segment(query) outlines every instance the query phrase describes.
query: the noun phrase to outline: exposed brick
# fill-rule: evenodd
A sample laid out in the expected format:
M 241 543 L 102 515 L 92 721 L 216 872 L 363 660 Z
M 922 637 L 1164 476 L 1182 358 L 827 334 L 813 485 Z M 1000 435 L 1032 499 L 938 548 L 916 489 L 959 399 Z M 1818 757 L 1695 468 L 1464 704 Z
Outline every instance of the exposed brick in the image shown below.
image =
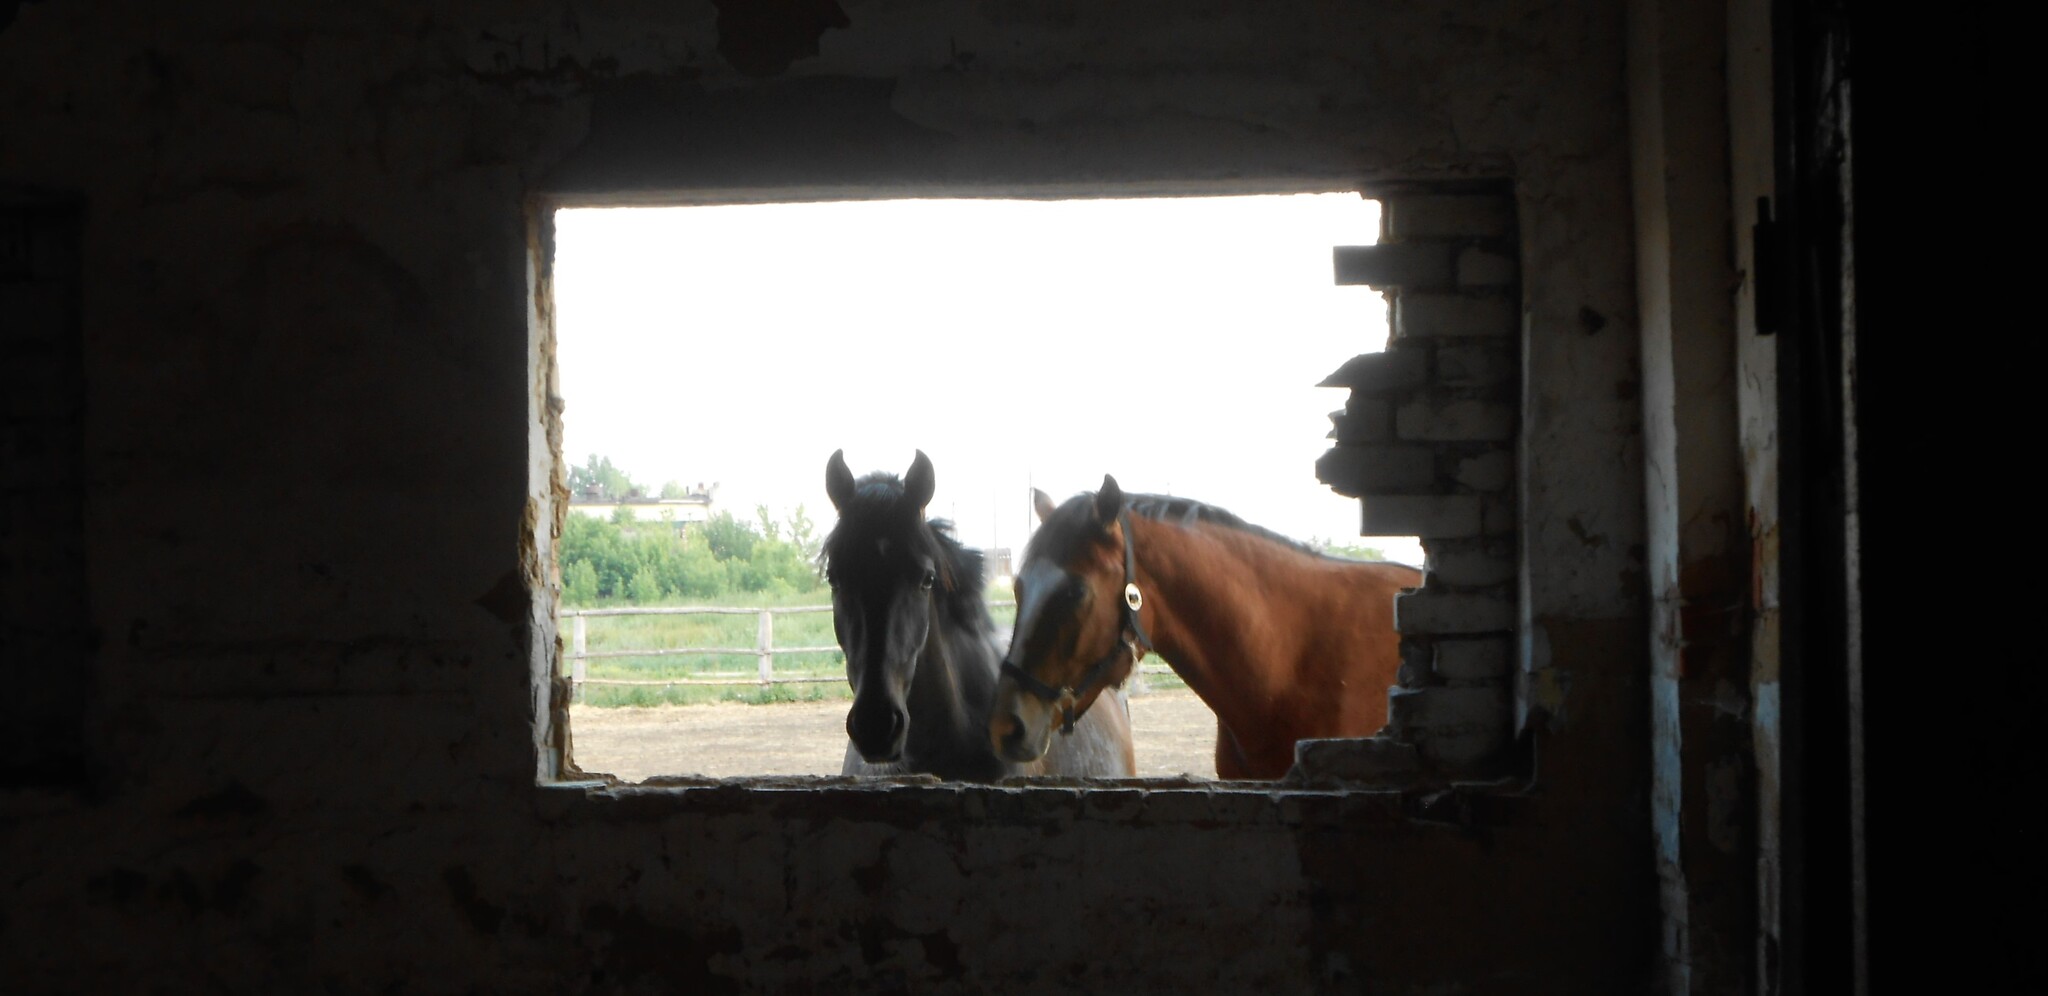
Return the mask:
M 1500 684 L 1487 683 L 1467 686 L 1434 686 L 1430 688 L 1390 690 L 1390 719 L 1397 730 L 1431 727 L 1444 727 L 1491 720 L 1505 712 L 1506 687 Z
M 1442 635 L 1512 632 L 1515 621 L 1515 602 L 1511 590 L 1504 588 L 1482 591 L 1442 591 L 1427 587 L 1395 596 L 1395 627 L 1403 633 Z
M 1333 427 L 1328 437 L 1342 444 L 1387 442 L 1393 440 L 1393 407 L 1388 401 L 1354 393 L 1346 408 L 1330 414 Z
M 1413 389 L 1428 381 L 1428 351 L 1413 349 L 1395 349 L 1381 352 L 1361 354 L 1348 361 L 1317 385 L 1321 387 L 1343 387 L 1370 396 L 1381 395 Z
M 1423 242 L 1419 243 L 1384 243 L 1367 246 L 1341 246 L 1333 249 L 1335 281 L 1338 285 L 1365 285 L 1380 288 L 1446 289 L 1454 285 L 1454 247 L 1450 244 Z
M 1507 690 L 1503 684 L 1485 683 L 1476 685 L 1456 686 L 1446 685 L 1420 689 L 1394 689 L 1389 692 L 1390 732 L 1400 735 L 1428 729 L 1447 729 L 1504 720 L 1507 710 Z
M 1479 387 L 1503 384 L 1515 380 L 1518 373 L 1518 356 L 1511 340 L 1493 340 L 1442 345 L 1437 350 L 1437 382 L 1446 386 L 1465 387 Z
M 1518 262 L 1511 256 L 1473 245 L 1459 252 L 1456 263 L 1457 284 L 1462 288 L 1492 288 L 1513 286 L 1519 275 Z
M 1509 450 L 1503 449 L 1458 459 L 1452 477 L 1459 485 L 1479 491 L 1499 491 L 1510 487 L 1513 482 L 1514 456 Z
M 1402 784 L 1420 775 L 1420 754 L 1415 745 L 1387 738 L 1374 738 L 1304 739 L 1296 742 L 1294 764 L 1287 777 L 1288 782 L 1313 785 L 1360 782 L 1379 784 Z
M 1439 638 L 1434 641 L 1434 672 L 1439 678 L 1454 682 L 1505 678 L 1511 670 L 1513 640 L 1505 635 L 1470 638 Z
M 1386 237 L 1393 240 L 1470 237 L 1497 237 L 1511 234 L 1515 226 L 1513 203 L 1510 198 L 1483 194 L 1422 194 L 1386 197 L 1382 202 L 1386 217 L 1385 227 Z
M 1428 494 L 1438 490 L 1435 468 L 1435 452 L 1427 447 L 1392 445 L 1357 445 L 1331 448 L 1316 461 L 1317 479 L 1345 497 L 1357 497 L 1367 494 Z
M 1422 689 L 1397 689 L 1389 693 L 1390 720 L 1387 733 L 1394 738 L 1415 744 L 1424 758 L 1431 763 L 1453 768 L 1478 766 L 1497 756 L 1510 743 L 1510 704 L 1507 689 L 1494 685 L 1440 686 Z
M 1401 663 L 1397 671 L 1397 682 L 1404 687 L 1421 687 L 1438 683 L 1434 671 L 1435 648 L 1433 635 L 1403 634 L 1398 642 Z
M 1512 548 L 1499 549 L 1493 544 L 1439 541 L 1427 548 L 1427 584 L 1434 585 L 1439 583 L 1462 587 L 1504 584 L 1515 579 L 1517 565 Z
M 1395 339 L 1474 337 L 1515 337 L 1520 325 L 1517 303 L 1508 297 L 1497 295 L 1426 293 L 1405 291 L 1394 296 L 1390 314 L 1392 334 Z
M 1506 441 L 1513 438 L 1516 420 L 1515 408 L 1507 403 L 1472 400 L 1450 400 L 1427 399 L 1404 404 L 1396 410 L 1395 428 L 1398 439 L 1418 441 Z
M 1362 536 L 1416 536 L 1426 538 L 1459 538 L 1479 535 L 1482 525 L 1482 511 L 1478 495 L 1375 495 L 1362 499 Z

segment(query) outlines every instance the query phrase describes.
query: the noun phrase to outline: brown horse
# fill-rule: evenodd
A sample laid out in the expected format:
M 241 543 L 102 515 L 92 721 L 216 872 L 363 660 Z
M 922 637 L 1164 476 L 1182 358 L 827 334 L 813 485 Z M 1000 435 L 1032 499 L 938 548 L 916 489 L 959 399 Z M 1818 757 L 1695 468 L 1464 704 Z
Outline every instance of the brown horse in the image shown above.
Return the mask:
M 855 480 L 839 451 L 828 460 L 826 485 L 839 519 L 823 543 L 823 559 L 832 591 L 834 629 L 845 657 L 854 699 L 845 724 L 849 739 L 842 770 L 846 775 L 930 774 L 949 779 L 988 781 L 1011 775 L 1133 776 L 1134 758 L 1128 715 L 1122 701 L 1094 713 L 1055 749 L 1014 762 L 997 755 L 986 736 L 1002 647 L 984 597 L 983 556 L 957 542 L 944 520 L 926 520 L 925 509 L 935 490 L 932 463 L 920 450 L 905 478 L 876 472 Z
M 1056 724 L 1082 717 L 1103 689 L 1121 685 L 1147 649 L 1155 648 L 1217 715 L 1216 774 L 1224 779 L 1277 778 L 1288 772 L 1297 739 L 1370 736 L 1383 726 L 1400 656 L 1392 617 L 1396 592 L 1421 584 L 1421 572 L 1405 565 L 1338 560 L 1243 521 L 1228 512 L 1187 499 L 1123 493 L 1107 475 L 1099 492 L 1077 496 L 1056 509 L 1042 492 L 1033 492 L 1042 527 L 1028 544 L 1016 581 L 1017 619 L 990 723 L 990 738 L 1004 758 L 1022 762 L 1046 751 Z

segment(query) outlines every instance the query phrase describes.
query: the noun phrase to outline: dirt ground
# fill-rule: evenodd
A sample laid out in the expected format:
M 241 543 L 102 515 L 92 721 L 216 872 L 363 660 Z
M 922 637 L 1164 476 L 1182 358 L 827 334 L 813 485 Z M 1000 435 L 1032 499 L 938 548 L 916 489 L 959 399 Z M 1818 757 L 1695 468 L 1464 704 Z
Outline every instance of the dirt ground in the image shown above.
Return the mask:
M 630 782 L 656 775 L 694 774 L 715 777 L 746 775 L 839 774 L 846 744 L 843 724 L 848 701 L 768 705 L 723 704 L 658 707 L 571 707 L 573 758 L 584 771 L 610 773 Z M 1213 777 L 1214 715 L 1190 690 L 1155 690 L 1130 697 L 1138 775 L 1148 777 L 1187 775 Z

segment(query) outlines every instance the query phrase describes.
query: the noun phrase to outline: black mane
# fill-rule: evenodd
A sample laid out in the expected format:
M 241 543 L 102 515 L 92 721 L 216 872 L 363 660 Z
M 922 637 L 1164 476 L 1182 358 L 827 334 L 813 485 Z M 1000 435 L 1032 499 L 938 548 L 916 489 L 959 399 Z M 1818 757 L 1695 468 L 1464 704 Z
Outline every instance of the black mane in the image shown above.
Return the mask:
M 985 632 L 994 629 L 984 598 L 984 557 L 981 551 L 963 546 L 954 536 L 952 522 L 942 519 L 924 520 L 920 511 L 904 508 L 905 487 L 897 475 L 877 471 L 859 478 L 848 507 L 840 509 L 838 521 L 822 541 L 819 568 L 829 570 L 835 557 L 864 566 L 872 557 L 854 553 L 856 540 L 890 539 L 892 547 L 921 554 L 938 565 L 945 614 L 952 622 Z
M 1328 558 L 1326 554 L 1307 544 L 1246 521 L 1230 511 L 1189 498 L 1145 493 L 1126 493 L 1124 507 L 1133 514 L 1152 520 L 1189 526 L 1202 522 L 1211 523 L 1314 556 Z M 1047 553 L 1062 561 L 1076 544 L 1099 533 L 1094 510 L 1095 493 L 1083 493 L 1065 501 L 1027 543 L 1027 558 L 1043 545 Z

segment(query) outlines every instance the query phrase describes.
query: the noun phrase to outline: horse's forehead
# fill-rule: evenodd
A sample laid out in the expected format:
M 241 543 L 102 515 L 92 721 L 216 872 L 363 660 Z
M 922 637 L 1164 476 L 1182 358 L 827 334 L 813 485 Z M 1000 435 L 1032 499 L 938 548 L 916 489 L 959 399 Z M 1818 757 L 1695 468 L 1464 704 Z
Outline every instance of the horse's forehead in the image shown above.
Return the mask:
M 1084 577 L 1095 571 L 1101 560 L 1100 553 L 1101 547 L 1099 538 L 1088 535 L 1061 536 L 1057 542 L 1047 544 L 1041 557 L 1027 557 L 1028 560 L 1051 565 L 1068 575 Z
M 922 548 L 917 532 L 924 527 L 921 521 L 902 522 L 893 514 L 894 509 L 865 509 L 853 518 L 844 519 L 828 543 L 827 556 L 850 566 L 916 558 Z
M 1066 583 L 1072 574 L 1062 565 L 1044 558 L 1025 562 L 1020 572 L 1019 580 L 1026 589 L 1047 590 Z
M 921 559 L 921 548 L 915 537 L 891 532 L 882 532 L 863 538 L 850 545 L 845 552 L 849 559 L 857 561 L 871 569 L 896 569 L 908 564 L 912 566 Z
M 1028 633 L 1046 621 L 1045 617 L 1046 607 L 1056 594 L 1066 589 L 1073 576 L 1058 564 L 1042 560 L 1028 562 L 1022 566 L 1018 578 L 1020 601 L 1017 607 L 1016 625 L 1018 632 Z

